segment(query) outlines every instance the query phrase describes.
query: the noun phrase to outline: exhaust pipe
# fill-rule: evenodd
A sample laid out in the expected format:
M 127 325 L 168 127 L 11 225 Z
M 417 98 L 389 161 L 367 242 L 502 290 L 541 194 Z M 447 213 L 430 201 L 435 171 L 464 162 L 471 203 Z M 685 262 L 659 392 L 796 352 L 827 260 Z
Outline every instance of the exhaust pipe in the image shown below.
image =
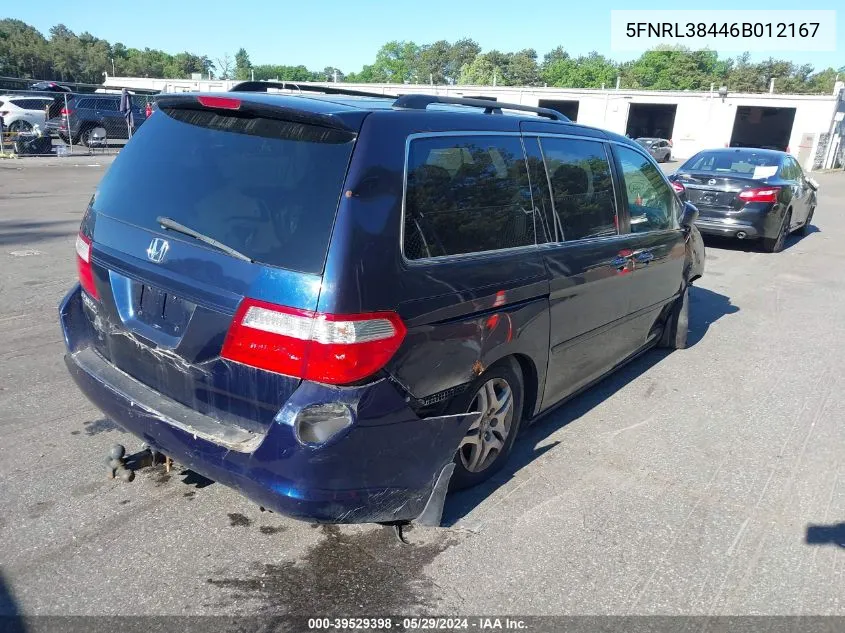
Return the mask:
M 741 240 L 746 238 L 747 237 L 747 233 L 743 231 L 740 231 L 736 233 L 736 238 L 740 239 Z

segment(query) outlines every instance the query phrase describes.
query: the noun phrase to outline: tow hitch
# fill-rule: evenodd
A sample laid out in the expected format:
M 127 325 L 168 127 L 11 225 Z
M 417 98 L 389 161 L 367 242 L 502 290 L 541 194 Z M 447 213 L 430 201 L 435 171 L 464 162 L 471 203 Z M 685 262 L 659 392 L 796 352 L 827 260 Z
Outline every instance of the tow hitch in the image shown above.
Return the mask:
M 116 443 L 110 449 L 106 461 L 108 479 L 118 478 L 125 482 L 131 482 L 134 478 L 135 471 L 159 463 L 164 463 L 166 472 L 170 473 L 173 462 L 171 458 L 155 451 L 145 443 L 139 452 L 127 457 L 125 446 Z

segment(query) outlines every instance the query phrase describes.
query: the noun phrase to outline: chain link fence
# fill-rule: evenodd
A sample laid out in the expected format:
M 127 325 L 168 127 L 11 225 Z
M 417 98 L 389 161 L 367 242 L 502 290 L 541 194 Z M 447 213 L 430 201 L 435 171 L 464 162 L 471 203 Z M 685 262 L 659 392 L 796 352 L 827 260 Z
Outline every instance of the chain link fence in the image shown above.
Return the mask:
M 30 88 L 9 88 L 7 82 L 0 81 L 0 153 L 2 157 L 90 155 L 96 153 L 116 153 L 137 130 L 151 113 L 156 95 L 130 94 L 130 114 L 121 110 L 121 91 L 91 87 L 91 91 L 67 92 L 59 89 L 37 90 Z

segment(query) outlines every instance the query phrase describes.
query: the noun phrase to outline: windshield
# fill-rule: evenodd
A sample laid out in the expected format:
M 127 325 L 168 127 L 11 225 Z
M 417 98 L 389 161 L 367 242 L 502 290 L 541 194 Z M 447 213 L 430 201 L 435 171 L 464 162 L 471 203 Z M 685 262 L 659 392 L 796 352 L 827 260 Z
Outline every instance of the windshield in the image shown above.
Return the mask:
M 650 147 L 654 140 L 650 139 L 640 138 L 642 139 L 636 139 L 635 143 L 636 142 L 642 146 L 646 148 Z
M 760 153 L 753 151 L 740 150 L 731 152 L 704 152 L 694 157 L 680 169 L 687 171 L 701 171 L 742 175 L 750 175 L 766 173 L 770 176 L 775 174 L 780 165 L 781 159 L 779 155 L 768 153 Z M 756 179 L 762 175 L 754 175 Z
M 162 231 L 156 218 L 164 216 L 233 249 L 258 262 L 307 273 L 321 273 L 340 196 L 354 142 L 353 134 L 326 128 L 284 121 L 221 115 L 211 111 L 174 109 L 164 110 L 149 119 L 120 154 L 98 188 L 93 207 L 95 211 L 154 231 Z

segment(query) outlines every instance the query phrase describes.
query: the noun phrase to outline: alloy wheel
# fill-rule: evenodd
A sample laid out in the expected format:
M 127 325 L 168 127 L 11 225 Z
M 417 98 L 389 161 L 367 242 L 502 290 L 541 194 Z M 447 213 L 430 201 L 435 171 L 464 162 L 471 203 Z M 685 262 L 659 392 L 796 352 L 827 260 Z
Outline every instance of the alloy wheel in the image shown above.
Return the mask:
M 511 430 L 514 416 L 513 392 L 509 383 L 503 378 L 493 378 L 481 386 L 470 406 L 469 411 L 480 411 L 482 415 L 468 430 L 459 448 L 460 459 L 467 471 L 475 473 L 482 472 L 491 466 L 504 449 Z

